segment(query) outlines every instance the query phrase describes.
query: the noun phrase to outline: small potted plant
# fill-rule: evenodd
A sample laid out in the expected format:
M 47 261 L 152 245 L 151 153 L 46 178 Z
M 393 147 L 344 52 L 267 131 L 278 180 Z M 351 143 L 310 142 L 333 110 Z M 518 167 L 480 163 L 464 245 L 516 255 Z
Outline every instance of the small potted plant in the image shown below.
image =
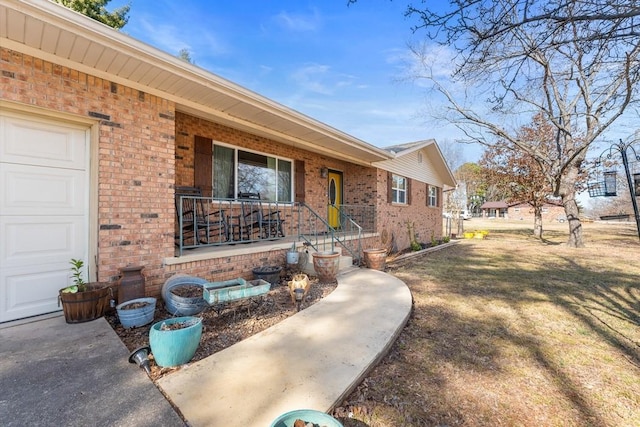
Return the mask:
M 297 243 L 293 242 L 291 247 L 286 254 L 286 258 L 288 266 L 289 265 L 297 265 L 299 261 L 299 252 L 297 251 L 296 244 Z
M 62 304 L 63 312 L 67 323 L 80 323 L 94 320 L 103 316 L 113 297 L 111 288 L 105 283 L 98 282 L 88 283 L 84 280 L 84 271 L 83 273 L 84 262 L 79 259 L 71 259 L 71 276 L 73 284 L 62 289 L 60 289 L 58 299 L 59 305 Z

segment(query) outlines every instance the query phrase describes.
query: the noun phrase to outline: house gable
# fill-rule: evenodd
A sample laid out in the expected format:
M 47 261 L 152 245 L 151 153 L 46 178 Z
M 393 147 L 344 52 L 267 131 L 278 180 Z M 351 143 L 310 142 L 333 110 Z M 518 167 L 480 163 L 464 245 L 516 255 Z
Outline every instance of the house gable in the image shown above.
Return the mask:
M 424 183 L 437 186 L 445 190 L 455 188 L 456 182 L 441 153 L 435 140 L 431 140 L 391 147 L 385 149 L 395 156 L 391 159 L 375 162 L 374 165 L 380 169 Z

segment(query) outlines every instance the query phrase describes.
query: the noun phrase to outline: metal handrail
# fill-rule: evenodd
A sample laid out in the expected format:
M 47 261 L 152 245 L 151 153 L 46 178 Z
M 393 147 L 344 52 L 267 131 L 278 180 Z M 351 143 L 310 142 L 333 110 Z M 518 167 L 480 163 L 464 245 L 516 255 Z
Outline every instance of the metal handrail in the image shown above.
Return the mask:
M 318 252 L 321 246 L 324 251 L 328 243 L 330 246 L 330 250 L 333 251 L 336 243 L 346 250 L 352 257 L 356 264 L 360 264 L 362 249 L 362 235 L 363 229 L 341 206 L 335 205 L 329 205 L 328 210 L 337 209 L 340 227 L 336 228 L 332 227 L 329 223 L 316 212 L 307 205 L 302 203 L 300 215 L 303 220 L 300 224 L 305 227 L 299 231 L 299 238 Z

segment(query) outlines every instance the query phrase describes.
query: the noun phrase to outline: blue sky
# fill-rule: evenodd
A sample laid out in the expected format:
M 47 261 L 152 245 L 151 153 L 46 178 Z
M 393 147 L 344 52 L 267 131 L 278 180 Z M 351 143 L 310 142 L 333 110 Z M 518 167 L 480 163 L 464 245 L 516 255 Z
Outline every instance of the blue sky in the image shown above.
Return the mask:
M 407 44 L 421 36 L 411 33 L 413 21 L 404 17 L 405 2 L 382 0 L 362 0 L 350 6 L 343 0 L 294 1 L 290 0 L 221 2 L 201 0 L 131 0 L 130 19 L 123 32 L 171 54 L 177 54 L 183 47 L 189 50 L 196 65 L 293 109 L 379 147 L 432 138 L 440 142 L 455 140 L 457 130 L 449 125 L 431 120 L 424 112 L 426 95 L 423 89 L 401 80 L 406 70 Z M 475 161 L 479 156 L 479 150 L 465 149 L 464 160 Z M 128 3 L 121 0 L 113 0 L 108 5 L 109 9 Z

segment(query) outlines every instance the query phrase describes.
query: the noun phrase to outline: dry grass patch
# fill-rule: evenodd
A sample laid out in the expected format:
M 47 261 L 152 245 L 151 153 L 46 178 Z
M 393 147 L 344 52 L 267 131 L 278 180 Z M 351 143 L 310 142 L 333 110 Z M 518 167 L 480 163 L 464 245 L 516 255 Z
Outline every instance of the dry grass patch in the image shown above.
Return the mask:
M 465 240 L 454 246 L 391 266 L 389 272 L 407 283 L 414 297 L 414 311 L 408 324 L 389 354 L 370 374 L 336 412 L 347 426 L 385 427 L 446 425 L 488 426 L 639 426 L 640 419 L 640 246 L 634 224 L 584 224 L 587 247 L 576 250 L 565 246 L 568 231 L 566 225 L 554 225 L 545 231 L 545 241 L 541 242 L 532 238 L 526 224 L 501 222 L 480 224 L 470 224 L 491 230 L 487 240 Z M 350 410 L 352 418 L 343 418 Z

